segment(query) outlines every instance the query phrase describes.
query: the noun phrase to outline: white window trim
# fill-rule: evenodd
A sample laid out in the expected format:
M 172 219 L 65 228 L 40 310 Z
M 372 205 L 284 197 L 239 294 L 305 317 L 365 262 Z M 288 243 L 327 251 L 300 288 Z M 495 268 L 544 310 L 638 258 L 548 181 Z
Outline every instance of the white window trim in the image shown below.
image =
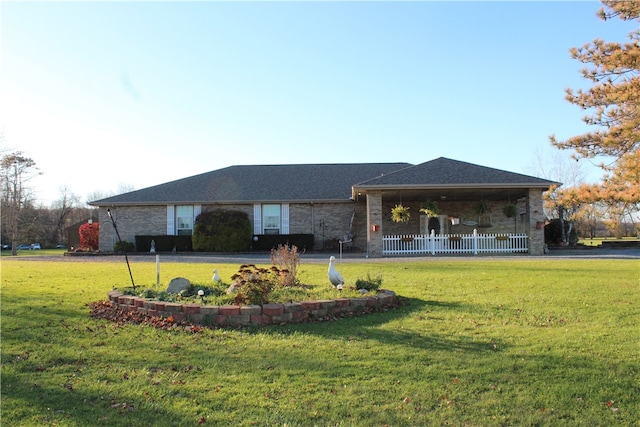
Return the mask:
M 255 204 L 254 205 L 254 222 L 253 220 L 254 226 L 254 235 L 261 235 L 263 234 L 262 225 L 262 208 L 261 204 L 257 203 Z
M 289 229 L 289 204 L 287 203 L 282 203 L 281 206 L 281 234 L 290 234 Z
M 280 234 L 290 234 L 290 207 L 289 203 L 280 203 L 281 210 L 280 217 Z M 263 235 L 264 231 L 262 221 L 262 204 L 258 203 L 254 203 L 253 210 L 253 229 L 254 235 Z M 277 203 L 268 203 L 271 204 L 279 204 Z
M 191 235 L 193 235 L 193 233 L 195 225 L 196 209 L 200 209 L 202 207 L 199 205 L 191 205 L 185 204 L 187 205 L 178 205 L 173 209 L 177 212 L 177 207 L 182 207 L 182 206 L 191 208 L 191 218 L 190 225 L 191 223 L 191 228 L 180 228 L 180 230 L 191 230 Z M 179 235 L 179 231 L 177 223 L 176 224 L 175 231 L 174 235 Z
M 176 233 L 175 222 L 175 206 L 173 205 L 167 205 L 167 229 L 166 234 L 169 235 L 175 235 Z

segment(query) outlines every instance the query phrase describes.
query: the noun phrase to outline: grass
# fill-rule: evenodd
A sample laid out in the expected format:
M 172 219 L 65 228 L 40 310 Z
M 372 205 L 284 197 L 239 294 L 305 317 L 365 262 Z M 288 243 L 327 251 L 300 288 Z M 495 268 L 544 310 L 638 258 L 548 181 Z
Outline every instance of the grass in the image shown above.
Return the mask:
M 347 280 L 382 275 L 384 286 L 403 296 L 406 304 L 397 310 L 334 322 L 239 330 L 209 330 L 195 335 L 158 330 L 148 326 L 118 325 L 89 318 L 86 304 L 104 298 L 110 289 L 128 284 L 128 273 L 122 262 L 42 261 L 4 258 L 2 264 L 2 391 L 2 424 L 16 426 L 188 426 L 195 425 L 274 426 L 381 426 L 450 425 L 498 426 L 507 425 L 608 425 L 637 426 L 640 411 L 639 306 L 638 262 L 633 260 L 582 260 L 527 258 L 344 263 L 338 267 Z M 171 277 L 183 276 L 195 283 L 208 283 L 213 266 L 204 264 L 162 264 L 163 287 Z M 155 263 L 135 262 L 131 268 L 136 281 L 147 286 L 155 283 Z M 301 281 L 328 284 L 325 265 L 302 264 Z M 235 264 L 216 265 L 224 280 L 238 270 Z
M 62 255 L 67 250 L 63 249 L 43 249 L 39 250 L 17 250 L 17 257 L 30 256 L 47 256 Z M 0 250 L 0 256 L 3 258 L 14 258 L 11 250 Z
M 586 246 L 593 246 L 598 247 L 602 245 L 603 241 L 636 241 L 640 240 L 636 237 L 625 237 L 619 238 L 611 237 L 607 238 L 606 237 L 602 238 L 592 238 L 594 239 L 588 238 L 581 239 L 577 242 Z
M 287 274 L 284 278 L 279 273 L 275 273 L 269 269 L 250 264 L 242 266 L 229 280 L 207 284 L 201 280 L 197 283 L 192 283 L 189 288 L 179 293 L 167 293 L 165 285 L 160 289 L 157 285 L 133 287 L 129 285 L 118 289 L 122 294 L 137 296 L 151 300 L 174 302 L 185 304 L 227 305 L 242 304 L 286 303 L 292 301 L 322 300 L 339 298 L 356 298 L 364 296 L 358 289 L 365 289 L 375 294 L 380 285 L 373 279 L 360 279 L 338 292 L 333 286 L 321 285 L 310 283 L 296 283 L 293 277 Z M 244 291 L 228 292 L 229 287 L 234 281 L 245 282 L 241 289 L 254 289 Z M 204 293 L 199 297 L 199 292 Z

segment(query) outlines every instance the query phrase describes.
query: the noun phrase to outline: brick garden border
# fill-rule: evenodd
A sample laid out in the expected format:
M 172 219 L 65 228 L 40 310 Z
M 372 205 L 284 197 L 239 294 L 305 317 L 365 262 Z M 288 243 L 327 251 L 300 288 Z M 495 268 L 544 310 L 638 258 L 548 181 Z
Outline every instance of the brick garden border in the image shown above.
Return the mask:
M 107 293 L 110 304 L 114 311 L 133 312 L 164 318 L 171 318 L 177 322 L 183 321 L 202 326 L 261 326 L 326 320 L 336 318 L 353 316 L 393 308 L 399 306 L 399 299 L 393 291 L 385 290 L 380 292 L 375 296 L 366 296 L 358 298 L 341 298 L 333 300 L 324 300 L 282 303 L 270 303 L 262 305 L 229 305 L 213 306 L 197 304 L 181 304 L 147 299 L 123 294 L 116 290 Z

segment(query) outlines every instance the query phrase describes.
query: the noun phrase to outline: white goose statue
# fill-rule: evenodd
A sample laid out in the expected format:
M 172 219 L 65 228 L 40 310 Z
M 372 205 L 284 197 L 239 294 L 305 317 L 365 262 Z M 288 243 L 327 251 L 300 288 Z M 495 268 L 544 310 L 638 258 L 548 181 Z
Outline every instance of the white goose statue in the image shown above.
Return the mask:
M 220 283 L 222 281 L 218 273 L 217 269 L 215 269 L 213 270 L 213 274 L 212 281 L 215 283 Z
M 345 281 L 342 275 L 336 270 L 335 265 L 335 257 L 331 256 L 329 260 L 328 277 L 333 286 L 334 286 L 341 291 L 343 284 L 344 286 Z

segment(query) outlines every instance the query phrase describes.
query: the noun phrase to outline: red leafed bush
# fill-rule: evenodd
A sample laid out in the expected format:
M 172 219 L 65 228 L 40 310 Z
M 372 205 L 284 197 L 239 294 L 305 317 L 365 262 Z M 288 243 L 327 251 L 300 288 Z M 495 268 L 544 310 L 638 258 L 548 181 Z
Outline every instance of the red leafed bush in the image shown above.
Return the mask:
M 79 228 L 80 247 L 84 250 L 98 250 L 99 246 L 99 223 L 84 223 Z

